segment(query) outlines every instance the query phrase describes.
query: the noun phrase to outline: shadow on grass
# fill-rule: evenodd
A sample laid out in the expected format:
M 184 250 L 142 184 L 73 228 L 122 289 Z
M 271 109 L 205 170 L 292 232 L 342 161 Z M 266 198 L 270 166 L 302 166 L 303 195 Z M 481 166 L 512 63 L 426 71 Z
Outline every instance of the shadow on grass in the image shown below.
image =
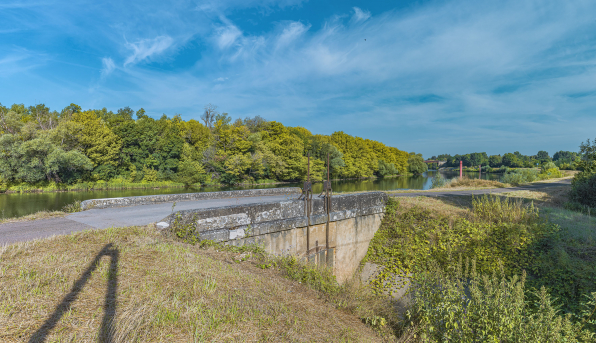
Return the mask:
M 119 251 L 113 247 L 112 242 L 105 245 L 78 280 L 76 281 L 71 290 L 62 300 L 53 313 L 35 333 L 31 337 L 28 342 L 31 343 L 44 342 L 50 332 L 60 320 L 61 318 L 69 309 L 91 277 L 93 273 L 97 268 L 102 257 L 107 255 L 111 258 L 108 276 L 108 284 L 105 297 L 103 318 L 101 324 L 99 335 L 99 342 L 113 342 L 114 320 L 116 312 L 116 303 L 117 283 L 118 265 Z

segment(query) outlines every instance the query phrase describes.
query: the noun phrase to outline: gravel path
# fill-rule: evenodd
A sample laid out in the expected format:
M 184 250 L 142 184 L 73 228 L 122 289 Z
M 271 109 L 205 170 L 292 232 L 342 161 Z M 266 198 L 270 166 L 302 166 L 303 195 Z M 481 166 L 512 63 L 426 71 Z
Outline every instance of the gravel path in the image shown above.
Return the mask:
M 138 225 L 145 225 L 159 221 L 171 213 L 173 203 L 161 203 L 163 204 L 145 205 L 118 208 L 94 209 L 72 214 L 62 218 L 55 218 L 0 224 L 0 245 L 8 244 L 16 242 L 25 241 L 90 229 L 102 229 L 110 227 L 120 227 Z M 570 185 L 570 179 L 557 182 L 549 183 L 539 183 L 518 187 L 477 190 L 465 191 L 446 191 L 434 192 L 430 191 L 406 193 L 388 193 L 393 197 L 413 197 L 418 196 L 439 197 L 462 196 L 510 192 L 522 190 L 535 190 L 566 185 Z M 256 197 L 217 199 L 178 202 L 173 210 L 180 210 L 216 207 L 287 200 L 289 196 L 262 196 Z

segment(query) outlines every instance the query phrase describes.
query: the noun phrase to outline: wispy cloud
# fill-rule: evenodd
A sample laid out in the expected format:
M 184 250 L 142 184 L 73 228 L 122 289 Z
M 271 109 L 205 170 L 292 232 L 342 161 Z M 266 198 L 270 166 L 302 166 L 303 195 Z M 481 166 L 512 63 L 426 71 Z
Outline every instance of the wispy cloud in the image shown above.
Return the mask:
M 103 65 L 101 72 L 102 76 L 104 77 L 110 74 L 114 71 L 116 67 L 114 62 L 111 58 L 107 57 L 103 57 L 105 58 L 102 58 L 102 67 Z
M 310 29 L 311 25 L 305 25 L 300 22 L 293 22 L 288 23 L 283 29 L 281 33 L 277 38 L 277 47 L 283 47 L 287 46 L 303 35 L 307 31 Z
M 216 40 L 217 44 L 220 49 L 225 49 L 231 46 L 242 36 L 242 32 L 234 25 L 228 25 L 221 27 L 217 28 L 216 33 Z
M 357 7 L 353 7 L 354 13 L 352 17 L 352 21 L 357 22 L 364 21 L 370 18 L 371 17 L 371 13 L 368 11 L 364 11 L 361 9 Z
M 124 66 L 131 64 L 135 64 L 145 60 L 149 59 L 154 56 L 160 54 L 172 46 L 173 42 L 172 38 L 166 35 L 162 36 L 158 36 L 152 39 L 143 39 L 138 41 L 134 43 L 129 43 L 127 42 L 126 46 L 134 52 L 124 61 Z

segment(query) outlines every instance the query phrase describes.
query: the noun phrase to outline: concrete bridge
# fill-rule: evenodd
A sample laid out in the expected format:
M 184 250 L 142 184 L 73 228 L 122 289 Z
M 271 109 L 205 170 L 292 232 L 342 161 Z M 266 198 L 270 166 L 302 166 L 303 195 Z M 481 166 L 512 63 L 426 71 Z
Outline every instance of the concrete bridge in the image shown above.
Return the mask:
M 155 212 L 160 205 L 177 203 L 175 208 L 183 208 L 157 220 L 157 226 L 164 228 L 174 225 L 192 225 L 196 230 L 197 237 L 202 240 L 211 240 L 237 246 L 253 243 L 261 244 L 269 254 L 291 254 L 307 259 L 312 262 L 332 268 L 338 280 L 342 281 L 351 277 L 368 250 L 368 245 L 381 223 L 387 196 L 384 192 L 374 192 L 333 196 L 327 202 L 325 196 L 300 199 L 301 188 L 280 188 L 274 189 L 182 194 L 90 200 L 82 202 L 82 208 L 88 210 L 69 217 L 73 220 L 92 224 L 93 211 L 118 210 L 122 206 L 153 207 Z

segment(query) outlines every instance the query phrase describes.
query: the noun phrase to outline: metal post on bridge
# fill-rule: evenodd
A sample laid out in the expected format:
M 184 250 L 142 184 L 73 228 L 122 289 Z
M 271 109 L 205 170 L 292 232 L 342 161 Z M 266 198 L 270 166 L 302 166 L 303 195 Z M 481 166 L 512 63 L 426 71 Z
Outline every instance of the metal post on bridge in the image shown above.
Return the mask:
M 307 238 L 306 247 L 307 257 L 310 250 L 310 218 L 312 203 L 312 183 L 310 180 L 310 152 L 308 153 L 307 168 L 307 181 L 304 182 L 302 191 L 301 198 L 304 197 L 305 214 L 307 218 Z
M 327 217 L 326 230 L 326 265 L 328 266 L 333 264 L 333 256 L 330 252 L 329 235 L 329 229 L 331 204 L 331 200 L 332 190 L 330 180 L 330 164 L 329 166 L 330 155 L 331 154 L 327 153 L 327 181 L 324 182 L 325 198 L 325 205 Z

